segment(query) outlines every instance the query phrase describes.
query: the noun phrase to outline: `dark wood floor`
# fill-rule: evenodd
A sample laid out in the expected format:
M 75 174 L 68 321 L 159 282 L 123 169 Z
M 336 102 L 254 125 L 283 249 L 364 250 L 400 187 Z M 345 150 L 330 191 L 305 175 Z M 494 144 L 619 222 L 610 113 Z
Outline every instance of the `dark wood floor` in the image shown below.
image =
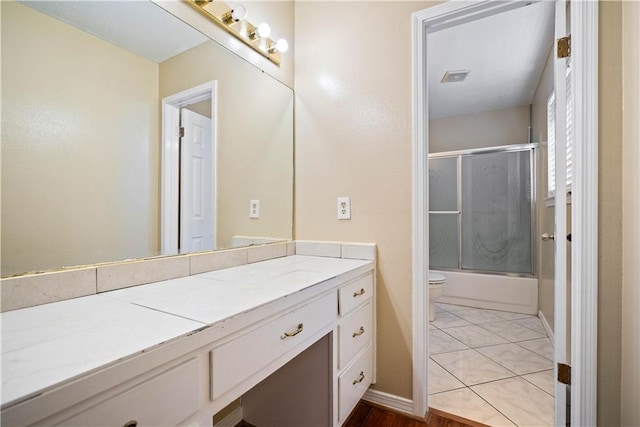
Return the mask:
M 419 420 L 402 414 L 387 410 L 365 401 L 361 400 L 358 404 L 342 427 L 487 427 L 486 425 L 468 420 L 436 410 L 432 409 L 429 412 L 426 420 Z M 234 427 L 256 427 L 244 421 L 243 421 L 238 424 Z
M 483 425 L 435 410 L 430 410 L 428 415 L 426 421 L 413 418 L 381 408 L 361 400 L 343 426 L 344 427 L 482 427 Z

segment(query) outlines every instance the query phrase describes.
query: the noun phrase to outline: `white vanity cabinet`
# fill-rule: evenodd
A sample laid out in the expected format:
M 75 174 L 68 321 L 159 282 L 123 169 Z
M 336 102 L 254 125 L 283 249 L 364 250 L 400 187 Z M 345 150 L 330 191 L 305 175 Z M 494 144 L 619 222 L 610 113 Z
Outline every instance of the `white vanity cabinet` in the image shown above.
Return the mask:
M 212 425 L 212 415 L 244 394 L 243 409 L 255 419 L 263 419 L 284 400 L 293 399 L 300 411 L 273 418 L 275 425 L 341 425 L 375 378 L 375 294 L 373 262 L 303 256 L 291 256 L 211 273 L 131 288 L 2 314 L 3 329 L 2 368 L 3 374 L 2 425 L 128 426 Z M 96 307 L 105 305 L 104 313 L 131 311 L 129 318 L 115 315 L 107 322 Z M 309 424 L 309 415 L 319 422 Z M 57 329 L 52 325 L 64 319 Z
M 109 393 L 99 396 L 95 405 L 55 424 L 62 425 L 90 427 L 97 426 L 124 426 L 128 427 L 170 425 L 176 425 L 198 411 L 199 377 L 199 371 L 197 359 L 191 359 L 183 363 L 144 381 L 139 382 L 133 381 L 123 384 L 125 390 L 112 397 L 106 397 Z
M 375 382 L 373 360 L 375 345 L 374 338 L 375 334 L 374 301 L 373 297 L 374 289 L 373 273 L 368 273 L 339 288 L 338 293 L 338 302 L 340 315 L 338 327 L 338 355 L 337 366 L 338 388 L 338 407 L 339 423 L 342 424 L 373 381 Z
M 305 343 L 309 345 L 316 340 L 309 342 L 309 337 L 314 337 L 320 332 L 328 333 L 336 318 L 336 298 L 332 292 L 322 297 L 306 304 L 298 309 L 270 321 L 262 323 L 255 329 L 211 350 L 210 354 L 211 366 L 211 399 L 215 401 L 233 388 L 243 383 L 257 373 L 293 350 L 296 354 L 302 352 Z

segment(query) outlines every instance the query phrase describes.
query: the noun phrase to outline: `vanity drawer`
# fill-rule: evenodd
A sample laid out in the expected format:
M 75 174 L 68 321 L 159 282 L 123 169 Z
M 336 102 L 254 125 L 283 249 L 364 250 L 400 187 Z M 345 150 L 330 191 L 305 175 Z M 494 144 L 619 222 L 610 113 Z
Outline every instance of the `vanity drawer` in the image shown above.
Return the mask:
M 192 359 L 184 363 L 137 385 L 82 412 L 58 424 L 66 426 L 112 426 L 116 427 L 128 425 L 140 427 L 149 426 L 175 426 L 197 411 L 199 406 L 199 367 L 196 359 Z
M 343 315 L 349 312 L 361 304 L 371 299 L 373 292 L 373 273 L 366 273 L 368 274 L 355 279 L 339 289 L 338 294 L 339 314 Z
M 339 418 L 340 423 L 343 423 L 345 419 L 351 412 L 357 403 L 367 390 L 373 377 L 372 347 L 369 345 L 366 351 L 347 369 L 338 377 L 338 396 L 339 400 L 338 404 Z
M 338 326 L 339 344 L 339 353 L 338 368 L 342 370 L 363 347 L 371 340 L 373 330 L 372 303 L 367 303 L 366 305 L 351 315 Z
M 304 342 L 308 338 L 337 319 L 335 294 L 331 293 L 309 304 L 269 322 L 264 325 L 221 346 L 213 349 L 210 353 L 211 363 L 211 400 L 216 399 L 263 368 L 283 354 Z

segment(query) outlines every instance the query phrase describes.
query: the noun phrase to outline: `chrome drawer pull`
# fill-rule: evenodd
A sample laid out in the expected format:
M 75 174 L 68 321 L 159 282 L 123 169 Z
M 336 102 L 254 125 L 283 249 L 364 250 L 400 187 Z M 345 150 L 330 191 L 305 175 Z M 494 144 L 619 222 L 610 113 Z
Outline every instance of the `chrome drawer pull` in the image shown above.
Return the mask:
M 355 385 L 362 382 L 364 380 L 365 376 L 363 371 L 361 371 L 359 375 L 358 379 L 353 381 L 353 385 Z
M 355 297 L 363 295 L 365 293 L 365 289 L 363 288 L 362 288 L 358 291 L 353 293 L 353 297 L 355 298 Z
M 356 337 L 364 334 L 365 330 L 363 326 L 361 326 L 359 330 L 353 333 L 352 337 L 354 338 Z
M 302 323 L 298 324 L 298 325 L 296 330 L 292 332 L 286 332 L 279 338 L 284 339 L 285 339 L 289 337 L 292 337 L 302 332 L 303 330 L 303 325 Z
M 138 424 L 136 420 L 131 420 L 123 425 L 123 427 L 137 427 L 137 423 Z

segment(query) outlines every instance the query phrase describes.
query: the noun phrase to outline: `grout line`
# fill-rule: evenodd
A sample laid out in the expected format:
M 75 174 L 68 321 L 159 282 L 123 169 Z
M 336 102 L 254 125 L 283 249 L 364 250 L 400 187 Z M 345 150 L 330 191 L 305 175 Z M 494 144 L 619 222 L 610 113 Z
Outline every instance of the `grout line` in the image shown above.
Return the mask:
M 497 408 L 485 399 L 474 390 L 470 388 L 468 389 L 475 394 L 482 400 L 497 411 L 500 414 L 515 425 L 517 427 L 518 427 L 518 424 Z
M 542 391 L 553 398 L 555 398 L 554 395 L 549 393 L 541 387 L 524 377 L 527 375 L 531 375 L 529 374 L 526 374 L 520 377 L 524 380 L 528 382 Z M 545 370 L 537 372 L 531 373 L 531 374 L 545 372 L 549 371 L 553 371 L 553 369 L 549 369 L 551 370 Z M 552 376 L 553 378 L 553 374 L 552 372 Z
M 546 335 L 542 337 L 528 339 L 517 341 L 511 341 L 482 327 L 485 324 L 507 322 L 512 323 L 522 319 L 503 320 L 481 324 L 470 322 L 473 326 L 478 326 L 490 333 L 509 342 L 505 343 L 482 346 L 470 346 L 447 333 L 446 329 L 462 328 L 463 326 L 443 329 L 435 327 L 453 339 L 467 346 L 467 349 L 455 350 L 434 354 L 433 356 L 469 350 L 473 350 L 512 373 L 513 376 L 484 382 L 468 386 L 459 378 L 439 363 L 430 355 L 427 357 L 464 385 L 464 388 L 471 390 L 476 395 L 505 418 L 517 426 L 518 424 L 485 399 L 470 387 L 499 382 L 508 379 L 520 378 L 527 383 L 532 385 L 553 398 L 554 397 L 537 385 L 523 377 L 527 375 L 549 371 L 551 369 L 545 369 L 520 375 L 511 370 L 498 361 L 478 351 L 478 349 L 498 346 L 508 344 L 514 344 L 523 349 L 547 360 L 550 360 L 544 356 L 517 344 L 521 342 L 532 341 L 543 339 L 550 339 Z M 452 389 L 430 394 L 435 395 L 462 389 L 462 387 Z M 539 332 L 523 325 L 517 325 L 534 332 Z M 448 313 L 452 314 L 456 312 L 451 312 L 443 308 Z M 496 310 L 487 310 L 491 312 Z M 483 311 L 486 309 L 478 309 Z

